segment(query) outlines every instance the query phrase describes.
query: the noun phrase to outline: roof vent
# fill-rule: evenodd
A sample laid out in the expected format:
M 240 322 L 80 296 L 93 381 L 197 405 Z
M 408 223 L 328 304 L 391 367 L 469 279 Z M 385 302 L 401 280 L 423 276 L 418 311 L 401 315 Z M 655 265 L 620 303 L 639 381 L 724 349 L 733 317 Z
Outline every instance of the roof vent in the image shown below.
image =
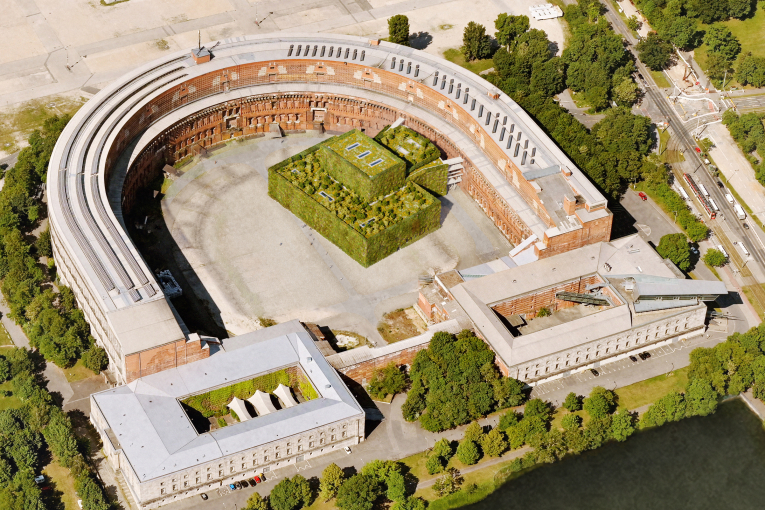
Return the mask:
M 307 357 L 306 360 L 307 363 L 309 363 L 313 361 L 313 358 L 311 357 Z

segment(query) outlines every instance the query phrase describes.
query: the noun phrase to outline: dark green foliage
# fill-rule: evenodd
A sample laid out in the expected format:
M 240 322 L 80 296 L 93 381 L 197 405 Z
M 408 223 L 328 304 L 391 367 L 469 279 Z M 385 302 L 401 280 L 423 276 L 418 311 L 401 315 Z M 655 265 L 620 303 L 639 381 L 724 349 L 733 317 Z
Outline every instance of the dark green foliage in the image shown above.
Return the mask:
M 741 45 L 737 38 L 732 33 L 729 28 L 723 25 L 714 25 L 708 28 L 704 37 L 704 41 L 709 47 L 709 51 L 723 56 L 726 60 L 731 61 L 735 59 L 741 49 Z
M 709 233 L 708 227 L 700 221 L 696 216 L 692 214 L 687 204 L 678 193 L 673 190 L 666 182 L 666 177 L 661 177 L 659 182 L 657 183 L 652 180 L 646 180 L 647 189 L 646 190 L 654 199 L 663 204 L 670 214 L 677 213 L 677 222 L 687 233 L 689 238 L 696 243 L 708 237 Z
M 489 58 L 491 55 L 491 39 L 483 25 L 470 21 L 464 30 L 463 39 L 463 44 L 461 51 L 467 61 Z
M 519 422 L 522 417 L 519 414 L 512 410 L 511 410 L 502 415 L 497 426 L 503 431 L 515 425 Z
M 557 429 L 553 429 L 546 433 L 536 436 L 535 441 L 533 445 L 535 449 L 534 453 L 536 458 L 536 463 L 552 463 L 558 461 L 564 456 L 568 449 L 563 433 Z
M 468 465 L 472 465 L 478 462 L 481 457 L 481 452 L 476 442 L 466 439 L 461 442 L 457 448 L 456 453 L 457 458 L 464 464 Z
M 372 510 L 374 503 L 383 492 L 380 484 L 375 477 L 363 474 L 357 474 L 346 480 L 338 492 L 336 506 L 342 510 Z
M 476 421 L 469 424 L 465 431 L 464 439 L 475 442 L 479 444 L 482 442 L 484 435 L 484 431 L 482 426 Z
M 716 249 L 712 248 L 708 249 L 704 256 L 704 261 L 709 265 L 715 267 L 721 267 L 727 263 L 727 257 L 720 251 Z
M 494 428 L 482 437 L 481 448 L 484 454 L 490 457 L 500 457 L 509 447 L 506 436 L 499 428 Z
M 10 377 L 10 365 L 8 361 L 0 354 L 0 383 L 7 381 Z
M 39 255 L 47 257 L 52 257 L 53 254 L 52 249 L 51 239 L 50 228 L 48 228 L 42 232 L 39 237 L 35 243 L 35 246 Z
M 251 496 L 248 499 L 246 506 L 243 510 L 268 510 L 270 507 L 267 498 L 262 497 L 259 493 L 253 492 Z
M 409 39 L 410 27 L 408 17 L 404 15 L 395 15 L 388 19 L 388 25 L 389 35 L 388 40 L 389 42 L 405 46 L 410 46 Z
M 495 21 L 495 27 L 497 31 L 495 37 L 498 43 L 502 46 L 509 47 L 518 36 L 528 31 L 530 26 L 529 18 L 524 15 L 510 15 L 501 12 Z
M 589 397 L 584 401 L 583 408 L 587 411 L 591 418 L 603 418 L 609 415 L 614 410 L 616 397 L 613 392 L 602 387 L 598 386 L 593 388 Z
M 744 85 L 751 85 L 757 87 L 761 87 L 765 86 L 765 58 L 752 56 L 750 53 L 739 60 L 736 71 L 735 77 L 737 81 Z
M 393 362 L 382 369 L 377 369 L 374 373 L 367 389 L 370 395 L 378 399 L 382 399 L 389 395 L 395 395 L 402 392 L 408 384 L 408 378 L 404 372 Z
M 753 8 L 756 2 L 754 2 L 751 0 L 728 0 L 728 12 L 731 18 L 735 18 L 742 19 L 746 18 L 750 15 Z
M 580 410 L 582 406 L 581 398 L 574 392 L 570 392 L 566 397 L 562 406 L 570 412 L 574 412 Z
M 311 490 L 308 482 L 302 475 L 296 475 L 292 478 L 283 478 L 272 490 L 269 497 L 269 502 L 273 510 L 297 510 L 310 505 L 312 498 Z
M 679 233 L 677 234 L 668 234 L 662 237 L 659 244 L 656 249 L 659 254 L 662 258 L 667 258 L 673 262 L 677 267 L 683 271 L 688 271 L 691 265 L 690 258 L 691 253 L 688 241 L 685 235 Z
M 611 436 L 617 441 L 623 442 L 635 432 L 635 416 L 625 409 L 621 409 L 620 411 L 612 416 L 611 425 Z
M 584 430 L 589 449 L 594 449 L 598 448 L 607 442 L 611 437 L 611 415 L 607 415 L 604 417 L 595 419 L 591 419 L 587 426 Z
M 643 156 L 648 155 L 654 142 L 651 136 L 651 122 L 649 118 L 633 114 L 628 108 L 611 108 L 606 113 L 606 117 L 593 126 L 592 132 L 610 153 L 624 153 L 635 152 Z
M 109 360 L 106 351 L 102 348 L 94 344 L 94 345 L 87 350 L 82 356 L 83 364 L 92 371 L 97 374 L 105 370 L 108 366 Z
M 402 408 L 405 419 L 412 421 L 419 418 L 422 427 L 431 431 L 442 431 L 474 420 L 504 406 L 515 406 L 523 402 L 522 384 L 512 379 L 501 377 L 494 363 L 494 354 L 485 343 L 467 330 L 456 336 L 443 332 L 436 333 L 427 348 L 417 354 L 410 371 L 412 387 Z
M 690 50 L 700 45 L 702 32 L 697 30 L 697 21 L 686 17 L 676 17 L 671 19 L 663 25 L 664 29 L 660 34 L 665 40 L 668 40 L 680 48 L 686 50 Z
M 538 417 L 546 424 L 548 424 L 552 417 L 552 409 L 550 404 L 538 398 L 527 401 L 524 410 L 524 418 Z
M 686 416 L 686 404 L 683 393 L 673 392 L 660 399 L 652 405 L 649 408 L 643 415 L 641 421 L 641 426 L 646 427 L 659 426 L 663 425 L 667 422 L 678 421 Z
M 96 481 L 92 475 L 88 473 L 77 477 L 75 481 L 75 486 L 77 493 L 82 500 L 84 510 L 108 510 L 111 506 L 104 493 L 102 486 Z
M 715 22 L 727 20 L 730 17 L 728 0 L 717 0 L 713 1 L 701 0 L 689 0 L 686 6 L 687 14 L 692 17 L 698 17 L 704 23 L 708 25 Z
M 763 125 L 763 119 L 765 119 L 765 114 L 759 113 L 747 113 L 740 116 L 735 112 L 729 109 L 723 115 L 722 120 L 723 124 L 727 126 L 733 138 L 734 138 L 754 169 L 757 180 L 765 186 L 765 128 Z M 760 157 L 760 161 L 749 153 L 756 151 Z
M 668 67 L 671 61 L 673 50 L 672 44 L 664 40 L 657 33 L 650 33 L 648 37 L 641 41 L 636 47 L 639 53 L 640 60 L 648 67 L 655 71 L 660 71 Z
M 573 414 L 568 414 L 562 417 L 561 424 L 565 431 L 578 429 L 581 425 L 582 419 L 579 415 Z
M 406 174 L 409 175 L 414 171 L 440 158 L 440 151 L 431 141 L 424 136 L 409 128 L 404 126 L 399 126 L 392 129 L 388 125 L 379 133 L 373 139 L 406 162 Z
M 425 466 L 430 474 L 441 473 L 454 453 L 451 443 L 446 438 L 442 438 L 436 443 L 431 451 Z
M 526 416 L 516 424 L 505 430 L 511 448 L 516 449 L 531 441 L 535 437 L 545 433 L 547 429 L 545 420 L 538 416 Z

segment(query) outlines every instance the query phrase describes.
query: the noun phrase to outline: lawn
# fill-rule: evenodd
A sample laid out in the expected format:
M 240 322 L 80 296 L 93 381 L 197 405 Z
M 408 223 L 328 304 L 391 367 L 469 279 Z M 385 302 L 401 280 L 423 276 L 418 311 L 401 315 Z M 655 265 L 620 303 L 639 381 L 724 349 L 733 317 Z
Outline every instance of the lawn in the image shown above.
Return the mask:
M 4 325 L 0 322 L 0 346 L 15 346 L 7 330 Z
M 652 77 L 657 86 L 661 88 L 667 88 L 672 86 L 672 85 L 667 78 L 663 71 L 657 71 L 649 70 Z
M 417 314 L 412 307 L 405 309 L 400 309 L 385 314 L 382 321 L 378 324 L 378 331 L 387 343 L 393 343 L 416 336 L 425 332 L 427 326 Z
M 470 62 L 466 62 L 462 53 L 457 49 L 449 49 L 444 52 L 444 57 L 451 62 L 477 74 L 480 74 L 481 72 L 494 67 L 493 59 L 481 59 Z
M 70 471 L 59 464 L 57 460 L 55 460 L 43 468 L 42 472 L 48 480 L 53 491 L 53 497 L 57 496 L 63 504 L 66 510 L 74 510 L 78 509 L 77 500 L 78 498 L 75 489 L 75 484 Z
M 761 320 L 765 320 L 765 285 L 761 284 L 756 285 L 742 287 L 743 292 L 757 313 Z
M 73 114 L 85 103 L 85 99 L 78 97 L 55 96 L 33 100 L 25 103 L 15 108 L 7 110 L 0 114 L 0 151 L 10 154 L 18 150 L 24 145 L 26 145 L 25 141 L 34 130 L 41 128 L 45 120 L 55 115 L 60 115 L 68 113 Z
M 22 406 L 22 402 L 16 397 L 12 395 L 8 397 L 0 397 L 0 411 L 8 409 L 14 409 L 18 408 Z M 0 384 L 0 391 L 12 391 L 11 385 L 10 381 Z
M 86 367 L 80 358 L 75 365 L 69 368 L 63 370 L 65 374 L 67 381 L 71 383 L 83 380 L 95 376 L 94 372 Z
M 665 395 L 674 390 L 680 391 L 684 391 L 688 379 L 687 375 L 688 371 L 688 366 L 674 371 L 669 375 L 663 374 L 631 385 L 616 389 L 615 392 L 618 396 L 618 403 L 620 408 L 624 408 L 632 410 L 654 402 Z

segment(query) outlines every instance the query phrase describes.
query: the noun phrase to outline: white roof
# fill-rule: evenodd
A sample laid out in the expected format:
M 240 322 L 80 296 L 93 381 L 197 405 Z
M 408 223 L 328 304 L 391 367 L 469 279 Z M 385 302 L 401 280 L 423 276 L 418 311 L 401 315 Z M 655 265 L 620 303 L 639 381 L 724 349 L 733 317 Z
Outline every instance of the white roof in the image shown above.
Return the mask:
M 294 407 L 297 403 L 292 396 L 290 388 L 280 383 L 278 387 L 273 392 L 281 401 L 285 408 Z
M 228 408 L 235 412 L 240 421 L 241 422 L 246 421 L 252 418 L 245 406 L 245 402 L 237 397 L 234 397 L 232 401 L 227 405 Z
M 271 413 L 276 411 L 269 394 L 261 391 L 262 390 L 257 390 L 254 395 L 246 400 L 251 403 L 257 412 L 258 416 L 263 416 Z
M 90 395 L 91 404 L 99 409 L 140 482 L 146 481 L 211 461 L 220 457 L 259 446 L 327 424 L 354 417 L 364 418 L 363 411 L 333 368 L 329 365 L 314 344 L 314 340 L 297 320 L 274 327 L 275 335 L 269 337 L 269 328 L 236 337 L 236 348 L 228 352 L 222 352 L 208 358 L 141 378 L 128 384 Z M 199 435 L 178 401 L 183 398 L 252 378 L 261 374 L 296 365 L 300 366 L 318 393 L 319 398 L 285 409 Z

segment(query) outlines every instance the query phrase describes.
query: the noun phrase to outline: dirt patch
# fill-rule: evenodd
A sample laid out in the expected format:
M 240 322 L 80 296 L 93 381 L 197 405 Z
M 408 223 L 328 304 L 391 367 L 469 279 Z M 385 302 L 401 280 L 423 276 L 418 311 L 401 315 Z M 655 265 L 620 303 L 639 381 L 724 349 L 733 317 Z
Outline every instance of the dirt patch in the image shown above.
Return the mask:
M 378 331 L 387 343 L 393 343 L 422 334 L 426 331 L 427 326 L 412 307 L 405 309 L 401 309 L 385 314 L 382 321 L 378 324 Z
M 341 352 L 368 344 L 368 339 L 360 334 L 354 332 L 342 330 L 330 330 L 331 335 L 327 335 L 327 340 L 336 352 Z

